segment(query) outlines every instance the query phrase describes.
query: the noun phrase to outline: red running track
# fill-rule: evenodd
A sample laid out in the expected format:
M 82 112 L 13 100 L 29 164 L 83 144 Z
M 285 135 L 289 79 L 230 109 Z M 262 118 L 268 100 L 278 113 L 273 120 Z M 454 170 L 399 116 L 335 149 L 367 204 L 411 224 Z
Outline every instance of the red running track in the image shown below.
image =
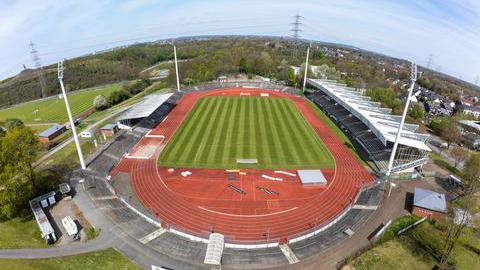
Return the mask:
M 117 167 L 111 172 L 112 177 L 119 172 L 130 173 L 136 195 L 146 209 L 152 212 L 162 223 L 193 235 L 205 237 L 212 231 L 224 234 L 228 242 L 241 243 L 253 243 L 283 240 L 308 232 L 334 218 L 353 201 L 360 187 L 372 183 L 373 178 L 361 165 L 347 148 L 322 121 L 311 108 L 307 100 L 285 93 L 255 89 L 232 88 L 185 94 L 166 119 L 151 131 L 149 135 L 162 135 L 166 138 L 143 138 L 132 150 L 130 155 L 134 156 L 137 149 L 141 149 L 145 146 L 156 146 L 155 154 L 147 159 L 122 159 Z M 157 166 L 157 159 L 161 151 L 183 120 L 198 98 L 214 95 L 239 95 L 243 93 L 258 96 L 262 93 L 268 93 L 270 97 L 291 99 L 320 137 L 335 159 L 336 167 L 331 170 L 322 170 L 327 179 L 327 187 L 302 187 L 298 178 L 263 170 L 241 170 L 247 174 L 242 175 L 235 173 L 236 180 L 227 180 L 227 173 L 223 170 L 193 169 L 180 168 L 170 169 Z M 283 178 L 281 182 L 266 180 L 260 174 Z M 264 191 L 256 189 L 257 186 L 276 191 L 278 195 L 268 194 Z M 228 183 L 246 192 L 243 196 L 228 187 Z M 179 174 L 187 170 L 193 174 L 185 177 Z

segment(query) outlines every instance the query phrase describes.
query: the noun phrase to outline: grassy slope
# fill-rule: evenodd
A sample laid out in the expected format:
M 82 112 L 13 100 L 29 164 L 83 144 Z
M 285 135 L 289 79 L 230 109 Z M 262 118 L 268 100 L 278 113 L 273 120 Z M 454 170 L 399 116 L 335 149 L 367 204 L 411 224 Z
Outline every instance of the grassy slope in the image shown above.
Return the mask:
M 39 229 L 35 221 L 32 217 L 24 218 L 16 218 L 6 221 L 0 222 L 0 249 L 11 248 L 42 248 L 47 246 L 44 240 L 41 238 Z
M 114 249 L 108 249 L 103 251 L 93 252 L 79 255 L 46 259 L 0 259 L 0 269 L 9 270 L 78 270 L 95 270 L 99 269 L 106 270 L 115 270 L 119 269 L 126 270 L 137 270 L 142 269 Z
M 54 98 L 52 98 L 41 100 L 24 103 L 7 109 L 0 110 L 0 121 L 10 118 L 18 118 L 28 124 L 33 123 L 62 123 L 68 121 L 65 106 L 63 99 Z M 120 83 L 111 85 L 96 89 L 90 90 L 78 91 L 68 94 L 69 104 L 70 104 L 73 115 L 78 115 L 92 107 L 94 98 L 98 95 L 102 94 L 106 96 L 113 91 L 120 88 Z M 44 129 L 48 128 L 47 125 Z
M 259 165 L 242 165 L 242 167 L 252 167 L 288 169 L 301 168 L 334 168 L 334 161 L 328 150 L 292 102 L 288 99 L 251 97 L 206 97 L 198 101 L 160 156 L 159 163 L 163 166 L 189 167 L 228 168 L 239 167 L 236 162 L 236 158 L 258 158 Z
M 439 229 L 428 222 L 424 222 L 409 231 L 400 237 L 396 237 L 392 240 L 377 246 L 364 253 L 353 261 L 353 265 L 358 269 L 396 269 L 400 270 L 405 269 L 431 269 L 437 262 L 434 255 L 438 255 L 443 246 L 443 240 L 446 233 L 439 230 Z M 456 265 L 458 269 L 475 269 L 480 263 L 480 258 L 475 252 L 468 248 L 463 244 L 458 244 L 453 251 L 450 261 Z M 478 248 L 478 241 L 475 236 L 470 236 L 469 244 Z

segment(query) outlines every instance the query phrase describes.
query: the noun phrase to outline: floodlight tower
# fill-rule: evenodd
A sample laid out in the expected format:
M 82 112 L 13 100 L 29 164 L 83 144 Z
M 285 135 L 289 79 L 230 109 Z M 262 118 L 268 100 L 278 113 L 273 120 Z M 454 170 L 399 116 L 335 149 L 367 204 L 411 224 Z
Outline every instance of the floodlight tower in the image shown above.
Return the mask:
M 71 128 L 77 151 L 82 169 L 86 169 L 86 167 L 84 159 L 79 140 L 77 134 L 75 125 L 71 112 L 67 97 L 63 81 L 63 73 L 64 69 L 63 65 L 63 61 L 59 61 L 61 62 L 58 62 L 58 77 L 60 84 L 62 92 L 63 98 L 64 99 Z
M 176 51 L 176 47 L 173 41 L 172 40 L 172 44 L 174 49 L 174 57 L 175 63 L 176 75 L 177 91 L 178 92 L 182 91 L 180 89 L 179 75 L 178 68 L 177 54 Z
M 307 47 L 307 52 L 305 66 L 304 74 L 303 87 L 302 91 L 303 93 L 305 92 L 307 76 L 308 69 L 308 65 L 309 53 L 310 47 L 311 46 Z
M 401 132 L 402 132 L 406 116 L 411 98 L 413 91 L 417 78 L 417 66 L 416 64 L 412 62 L 411 67 L 411 85 L 410 85 L 406 103 L 398 129 L 395 140 L 389 160 L 388 167 L 387 166 L 386 176 L 390 176 L 392 169 L 394 160 L 398 146 L 399 140 L 401 136 Z

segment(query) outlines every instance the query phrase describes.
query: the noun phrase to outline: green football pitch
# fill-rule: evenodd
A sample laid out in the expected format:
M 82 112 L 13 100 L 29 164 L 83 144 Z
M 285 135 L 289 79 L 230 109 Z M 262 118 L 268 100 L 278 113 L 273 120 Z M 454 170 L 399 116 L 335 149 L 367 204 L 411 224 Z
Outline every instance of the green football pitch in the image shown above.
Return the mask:
M 160 166 L 220 169 L 247 168 L 280 169 L 334 168 L 334 159 L 313 129 L 291 100 L 283 98 L 219 96 L 215 97 L 206 97 L 199 99 L 161 153 L 158 162 Z M 257 164 L 238 164 L 236 159 L 257 159 Z
M 68 121 L 64 100 L 57 97 L 53 97 L 41 100 L 37 100 L 16 105 L 12 107 L 0 110 L 0 122 L 10 118 L 16 118 L 22 120 L 25 124 L 48 123 L 63 123 Z M 72 113 L 75 116 L 93 107 L 93 100 L 98 95 L 108 96 L 109 93 L 121 88 L 121 84 L 113 84 L 93 89 L 87 89 L 68 93 L 68 99 Z

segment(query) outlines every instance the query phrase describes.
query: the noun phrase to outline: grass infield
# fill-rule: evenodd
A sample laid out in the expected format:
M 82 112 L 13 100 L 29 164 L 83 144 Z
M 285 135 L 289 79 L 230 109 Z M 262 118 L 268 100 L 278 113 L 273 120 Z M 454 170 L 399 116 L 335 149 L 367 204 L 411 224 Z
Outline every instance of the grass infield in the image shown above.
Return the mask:
M 199 99 L 175 133 L 161 154 L 158 161 L 160 166 L 173 167 L 207 168 L 216 169 L 243 168 L 282 169 L 334 168 L 334 159 L 313 129 L 305 119 L 292 101 L 284 98 L 247 97 L 229 96 L 206 97 Z M 237 159 L 257 159 L 259 164 L 237 164 Z

